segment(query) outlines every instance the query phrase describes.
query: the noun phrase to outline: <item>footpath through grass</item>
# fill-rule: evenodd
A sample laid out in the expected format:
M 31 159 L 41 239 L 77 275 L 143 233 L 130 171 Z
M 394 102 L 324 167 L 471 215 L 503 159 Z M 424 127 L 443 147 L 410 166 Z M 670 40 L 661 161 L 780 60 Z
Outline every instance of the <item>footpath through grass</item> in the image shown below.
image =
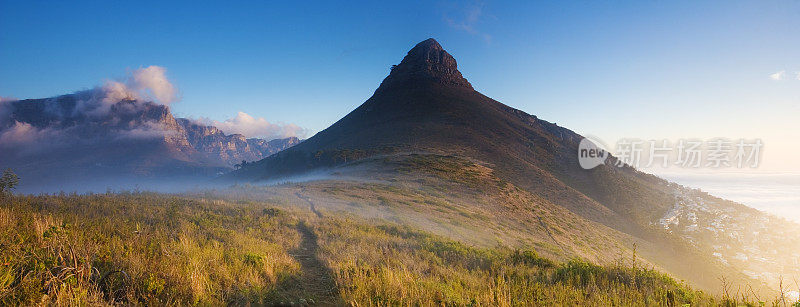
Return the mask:
M 490 306 L 561 305 L 659 305 L 663 306 L 749 304 L 741 301 L 725 300 L 696 291 L 656 271 L 635 267 L 624 261 L 614 266 L 599 266 L 580 260 L 558 263 L 539 257 L 534 250 L 516 250 L 505 248 L 476 248 L 396 224 L 372 223 L 351 217 L 330 215 L 319 216 L 302 207 L 250 202 L 232 203 L 219 200 L 146 193 L 120 193 L 115 194 L 30 196 L 6 196 L 0 200 L 0 305 L 32 305 L 179 304 L 183 305 L 256 304 L 391 306 L 404 305 Z

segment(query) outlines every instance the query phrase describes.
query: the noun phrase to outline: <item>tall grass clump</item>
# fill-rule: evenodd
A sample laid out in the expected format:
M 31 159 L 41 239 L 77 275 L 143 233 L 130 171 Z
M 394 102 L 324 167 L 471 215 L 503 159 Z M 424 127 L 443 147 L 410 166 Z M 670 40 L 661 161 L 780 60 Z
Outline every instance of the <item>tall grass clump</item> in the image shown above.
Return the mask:
M 299 237 L 292 225 L 296 224 L 296 218 L 277 209 L 265 210 L 263 205 L 242 205 L 145 193 L 124 193 L 120 194 L 45 196 L 8 196 L 0 207 L 0 305 L 34 304 L 55 305 L 99 305 L 121 303 L 146 304 L 225 304 L 279 300 L 288 292 L 278 288 L 282 281 L 291 279 L 299 270 L 299 264 L 286 252 L 297 246 Z

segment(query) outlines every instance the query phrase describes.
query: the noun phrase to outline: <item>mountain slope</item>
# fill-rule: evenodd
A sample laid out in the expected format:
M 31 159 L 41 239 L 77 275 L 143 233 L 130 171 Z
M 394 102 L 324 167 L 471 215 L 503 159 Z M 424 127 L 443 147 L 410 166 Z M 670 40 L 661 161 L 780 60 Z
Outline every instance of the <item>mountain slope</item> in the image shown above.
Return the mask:
M 658 180 L 628 169 L 604 167 L 588 172 L 579 168 L 576 155 L 578 142 L 583 138 L 569 130 L 506 106 L 475 91 L 457 70 L 455 61 L 433 38 L 416 45 L 383 82 L 370 99 L 333 125 L 291 150 L 257 163 L 251 167 L 235 174 L 241 178 L 264 178 L 305 168 L 334 165 L 347 159 L 356 159 L 386 152 L 421 151 L 440 152 L 464 155 L 492 164 L 501 176 L 520 186 L 533 191 L 592 220 L 611 225 L 618 229 L 632 231 L 628 218 L 637 218 L 642 210 L 646 216 L 653 211 L 666 211 L 667 207 L 645 208 L 641 210 L 626 210 L 626 199 L 613 196 L 598 185 L 606 177 L 625 172 L 627 181 Z M 660 191 L 651 191 L 659 198 Z M 602 204 L 596 199 L 609 200 Z M 630 197 L 641 197 L 641 195 L 623 195 Z
M 583 137 L 567 129 L 502 104 L 477 92 L 457 69 L 456 60 L 433 39 L 427 39 L 411 49 L 400 64 L 396 65 L 371 98 L 333 125 L 298 145 L 232 173 L 228 178 L 241 181 L 261 180 L 352 164 L 370 157 L 393 156 L 410 153 L 453 155 L 476 161 L 491 169 L 496 176 L 548 202 L 567 209 L 580 217 L 633 237 L 651 247 L 640 250 L 642 255 L 675 275 L 710 289 L 717 287 L 719 277 L 724 274 L 736 279 L 749 280 L 737 269 L 720 263 L 704 250 L 706 245 L 693 242 L 659 227 L 656 222 L 671 210 L 676 200 L 676 185 L 626 166 L 616 168 L 613 156 L 601 167 L 590 170 L 581 169 L 577 160 L 577 145 Z

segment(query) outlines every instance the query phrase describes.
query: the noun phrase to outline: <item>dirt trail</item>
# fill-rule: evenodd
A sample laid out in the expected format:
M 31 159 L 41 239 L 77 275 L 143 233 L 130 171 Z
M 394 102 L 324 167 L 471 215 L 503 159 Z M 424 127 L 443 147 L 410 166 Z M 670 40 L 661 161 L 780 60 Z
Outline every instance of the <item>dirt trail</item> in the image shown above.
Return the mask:
M 540 224 L 545 230 L 548 235 L 553 241 L 562 251 L 566 253 L 567 249 L 563 246 L 561 244 L 558 240 L 556 240 L 546 223 L 544 222 L 542 218 L 537 216 L 538 220 Z
M 299 282 L 299 286 L 309 295 L 316 300 L 310 305 L 321 306 L 329 306 L 342 305 L 342 302 L 338 295 L 339 293 L 335 280 L 331 271 L 318 257 L 318 239 L 312 228 L 308 225 L 306 221 L 300 221 L 296 228 L 301 237 L 301 242 L 297 249 L 290 251 L 290 255 L 301 265 L 301 274 Z M 302 194 L 303 190 L 295 193 L 295 196 L 309 204 L 310 209 L 317 217 L 322 218 L 322 213 L 316 210 L 314 203 L 306 196 Z
M 310 199 L 310 198 L 302 194 L 303 190 L 296 192 L 295 191 L 295 195 L 302 200 L 309 204 L 310 210 L 319 217 L 321 218 L 323 216 L 321 212 L 317 211 L 315 206 L 313 202 Z
M 297 249 L 290 252 L 293 258 L 300 264 L 301 268 L 300 285 L 310 296 L 315 298 L 313 305 L 327 306 L 340 305 L 342 304 L 341 300 L 338 295 L 338 289 L 331 271 L 317 256 L 318 250 L 317 236 L 311 228 L 307 225 L 305 221 L 300 221 L 296 227 L 301 236 L 302 241 Z

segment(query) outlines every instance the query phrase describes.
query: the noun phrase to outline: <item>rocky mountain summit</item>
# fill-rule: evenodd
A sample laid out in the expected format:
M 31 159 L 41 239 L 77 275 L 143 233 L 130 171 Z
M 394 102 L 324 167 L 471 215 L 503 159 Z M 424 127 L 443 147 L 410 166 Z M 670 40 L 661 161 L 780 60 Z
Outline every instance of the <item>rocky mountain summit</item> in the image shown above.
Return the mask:
M 472 85 L 464 78 L 458 70 L 456 60 L 446 51 L 442 47 L 436 40 L 431 38 L 419 43 L 409 51 L 400 64 L 392 66 L 392 70 L 389 76 L 385 78 L 381 85 L 377 91 L 379 92 L 388 88 L 402 86 L 413 86 L 418 83 L 433 82 L 443 85 L 454 86 L 472 89 Z

